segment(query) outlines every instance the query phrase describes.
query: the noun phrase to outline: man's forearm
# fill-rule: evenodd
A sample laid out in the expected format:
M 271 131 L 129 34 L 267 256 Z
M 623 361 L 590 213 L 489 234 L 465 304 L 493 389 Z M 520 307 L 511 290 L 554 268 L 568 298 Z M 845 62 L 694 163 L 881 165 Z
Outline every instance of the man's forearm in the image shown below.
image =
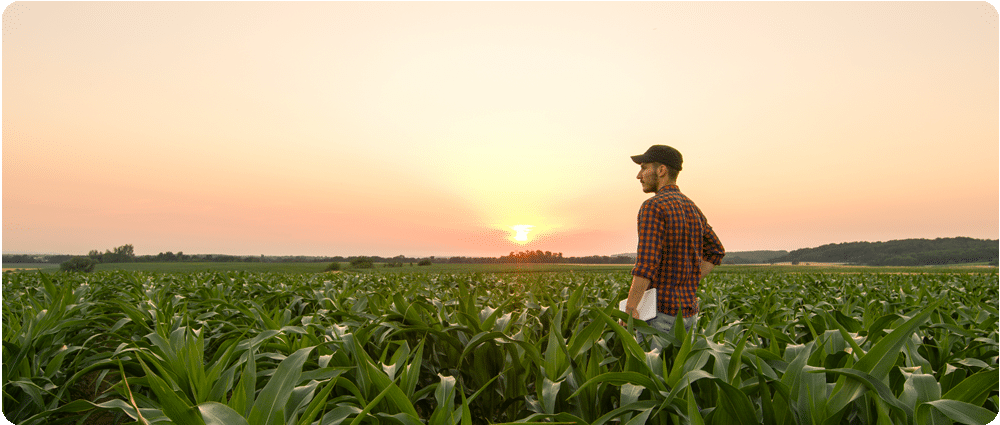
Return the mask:
M 637 309 L 638 305 L 644 293 L 647 289 L 650 283 L 650 280 L 646 278 L 638 276 L 633 276 L 628 298 L 626 302 L 626 313 L 631 315 L 637 319 L 639 319 Z

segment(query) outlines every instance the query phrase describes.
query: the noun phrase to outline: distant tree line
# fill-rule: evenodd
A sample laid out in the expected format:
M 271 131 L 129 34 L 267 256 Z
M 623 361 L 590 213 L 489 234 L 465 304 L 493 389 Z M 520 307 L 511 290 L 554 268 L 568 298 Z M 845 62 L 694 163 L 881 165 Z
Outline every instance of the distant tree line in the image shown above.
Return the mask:
M 447 262 L 447 258 L 425 257 L 408 257 L 401 255 L 391 257 L 365 256 L 279 256 L 251 255 L 247 256 L 215 254 L 196 254 L 188 255 L 180 251 L 176 253 L 169 251 L 159 253 L 155 255 L 135 255 L 133 245 L 128 244 L 102 252 L 98 250 L 92 250 L 85 256 L 57 254 L 3 254 L 2 261 L 9 264 L 37 263 L 60 264 L 74 258 L 87 258 L 97 263 L 156 262 L 254 262 L 277 263 L 356 263 L 363 264 L 367 262 L 392 264 L 398 267 L 405 263 L 426 264 Z
M 758 264 L 773 263 L 773 259 L 788 254 L 788 251 L 781 250 L 779 251 L 744 251 L 727 253 L 723 259 L 721 264 L 731 264 L 735 265 L 746 264 Z
M 599 256 L 573 257 L 564 257 L 561 252 L 537 251 L 524 251 L 512 252 L 507 255 L 499 257 L 452 257 L 442 262 L 462 264 L 500 264 L 523 263 L 556 263 L 579 264 L 630 264 L 634 263 L 634 258 L 627 256 Z
M 750 264 L 792 262 L 826 262 L 876 266 L 905 266 L 957 264 L 982 262 L 996 266 L 1000 257 L 1000 242 L 962 237 L 957 238 L 909 239 L 884 242 L 855 242 L 826 245 L 792 251 L 752 251 L 731 253 L 723 259 L 723 264 Z M 427 265 L 435 263 L 472 264 L 549 263 L 584 264 L 633 264 L 635 258 L 630 255 L 566 257 L 560 252 L 540 251 L 517 251 L 498 257 L 409 257 L 401 255 L 391 257 L 369 256 L 250 256 L 207 254 L 188 255 L 181 252 L 162 252 L 155 255 L 135 255 L 133 245 L 127 244 L 102 252 L 93 249 L 84 257 L 96 263 L 149 262 L 285 262 L 378 264 L 389 264 L 398 268 L 405 264 Z M 56 255 L 3 254 L 3 263 L 49 263 L 60 264 L 81 256 Z
M 957 264 L 982 262 L 996 266 L 1000 257 L 1000 240 L 985 240 L 962 237 L 951 238 L 894 240 L 886 242 L 854 242 L 824 245 L 819 247 L 794 250 L 783 256 L 773 258 L 769 262 L 838 262 L 858 265 L 879 266 L 909 266 Z
M 3 254 L 2 259 L 2 263 L 13 264 L 40 263 L 57 264 L 67 261 L 75 257 L 74 255 L 62 255 L 64 254 L 46 255 L 18 254 Z
M 88 253 L 87 257 L 99 263 L 116 263 L 135 262 L 134 246 L 130 244 L 126 244 L 115 248 L 112 250 L 106 250 L 103 254 L 97 250 L 92 250 Z
M 771 263 L 773 259 L 784 255 L 788 255 L 788 251 L 740 251 L 738 252 L 728 252 L 725 257 L 722 258 L 722 264 L 760 264 Z
M 400 255 L 392 257 L 367 256 L 248 256 L 209 254 L 199 254 L 189 255 L 182 252 L 161 252 L 155 255 L 135 255 L 133 245 L 128 244 L 101 252 L 93 249 L 85 256 L 57 255 L 3 254 L 3 263 L 49 263 L 62 264 L 73 258 L 87 258 L 96 264 L 138 262 L 271 262 L 280 263 L 297 262 L 320 263 L 350 263 L 354 266 L 373 263 L 388 264 L 398 268 L 405 264 L 428 265 L 436 263 L 465 264 L 553 263 L 590 264 L 634 264 L 634 257 L 624 255 L 604 256 L 565 257 L 561 252 L 541 251 L 516 251 L 504 256 L 496 257 L 411 257 Z

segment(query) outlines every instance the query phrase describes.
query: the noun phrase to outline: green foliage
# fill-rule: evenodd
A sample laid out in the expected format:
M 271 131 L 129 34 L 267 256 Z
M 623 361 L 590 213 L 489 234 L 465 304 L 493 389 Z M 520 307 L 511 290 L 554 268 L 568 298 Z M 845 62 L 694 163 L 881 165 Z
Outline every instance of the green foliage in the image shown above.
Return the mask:
M 726 254 L 722 261 L 722 264 L 762 264 L 771 262 L 774 259 L 788 254 L 788 251 L 758 250 L 760 251 L 750 251 L 728 252 Z
M 74 255 L 67 255 L 61 254 L 51 255 L 19 254 L 2 254 L 2 260 L 4 264 L 52 264 L 57 265 L 75 257 Z
M 353 268 L 360 269 L 366 269 L 374 267 L 373 261 L 369 258 L 365 257 L 359 257 L 351 260 L 349 265 Z
M 92 250 L 88 253 L 88 257 L 99 263 L 121 263 L 135 261 L 134 247 L 130 243 L 114 248 L 114 251 L 106 250 L 103 254 L 96 250 Z
M 342 267 L 340 263 L 338 262 L 332 262 L 323 270 L 326 271 L 340 271 Z
M 41 262 L 35 255 L 19 254 L 3 254 L 3 263 L 9 263 L 13 264 L 24 263 L 37 263 Z
M 964 237 L 951 238 L 894 240 L 886 242 L 855 242 L 823 245 L 819 247 L 800 249 L 770 260 L 772 262 L 835 262 L 879 266 L 907 266 L 957 264 L 982 262 L 994 264 L 1000 256 L 1000 247 L 997 240 L 983 240 Z
M 69 272 L 93 272 L 98 262 L 90 258 L 84 257 L 75 257 L 60 264 L 60 271 Z
M 88 274 L 4 273 L 3 278 L 3 415 L 17 424 L 88 423 L 88 416 L 112 411 L 140 423 L 271 424 L 474 424 L 519 422 L 592 424 L 870 424 L 987 423 L 999 410 L 997 274 L 785 274 L 743 272 L 711 275 L 703 281 L 701 322 L 690 332 L 659 333 L 617 311 L 616 304 L 628 291 L 629 271 L 593 273 L 392 273 L 373 271 L 363 273 L 321 273 L 203 272 L 194 273 L 100 272 Z M 641 343 L 633 337 L 637 327 L 650 333 Z
M 418 266 L 429 266 L 433 264 L 431 260 L 427 259 L 425 259 L 418 262 Z

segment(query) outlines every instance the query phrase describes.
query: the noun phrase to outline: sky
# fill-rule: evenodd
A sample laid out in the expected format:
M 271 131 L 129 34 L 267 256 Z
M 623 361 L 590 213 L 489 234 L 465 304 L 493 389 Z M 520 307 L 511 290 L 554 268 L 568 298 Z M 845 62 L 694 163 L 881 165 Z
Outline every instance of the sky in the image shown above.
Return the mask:
M 83 254 L 131 243 L 139 256 L 160 253 L 257 255 L 500 256 L 516 251 L 539 250 L 581 256 L 636 252 L 636 212 L 645 199 L 631 158 L 654 144 L 671 145 L 685 157 L 677 185 L 698 205 L 728 251 L 791 250 L 833 243 L 961 236 L 997 240 L 1000 197 L 1000 84 L 997 10 L 986 2 L 775 2 L 771 3 L 665 2 L 13 2 L 3 12 L 2 45 L 2 252 Z

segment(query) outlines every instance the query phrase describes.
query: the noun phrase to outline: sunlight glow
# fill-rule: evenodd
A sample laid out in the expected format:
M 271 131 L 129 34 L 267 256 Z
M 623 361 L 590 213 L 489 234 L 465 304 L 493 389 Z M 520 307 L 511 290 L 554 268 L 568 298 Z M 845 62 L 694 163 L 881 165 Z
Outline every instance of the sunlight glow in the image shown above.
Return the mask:
M 527 236 L 528 234 L 534 226 L 532 225 L 516 225 L 511 227 L 511 229 L 515 230 L 516 234 L 514 240 L 518 242 L 527 242 L 528 238 Z

